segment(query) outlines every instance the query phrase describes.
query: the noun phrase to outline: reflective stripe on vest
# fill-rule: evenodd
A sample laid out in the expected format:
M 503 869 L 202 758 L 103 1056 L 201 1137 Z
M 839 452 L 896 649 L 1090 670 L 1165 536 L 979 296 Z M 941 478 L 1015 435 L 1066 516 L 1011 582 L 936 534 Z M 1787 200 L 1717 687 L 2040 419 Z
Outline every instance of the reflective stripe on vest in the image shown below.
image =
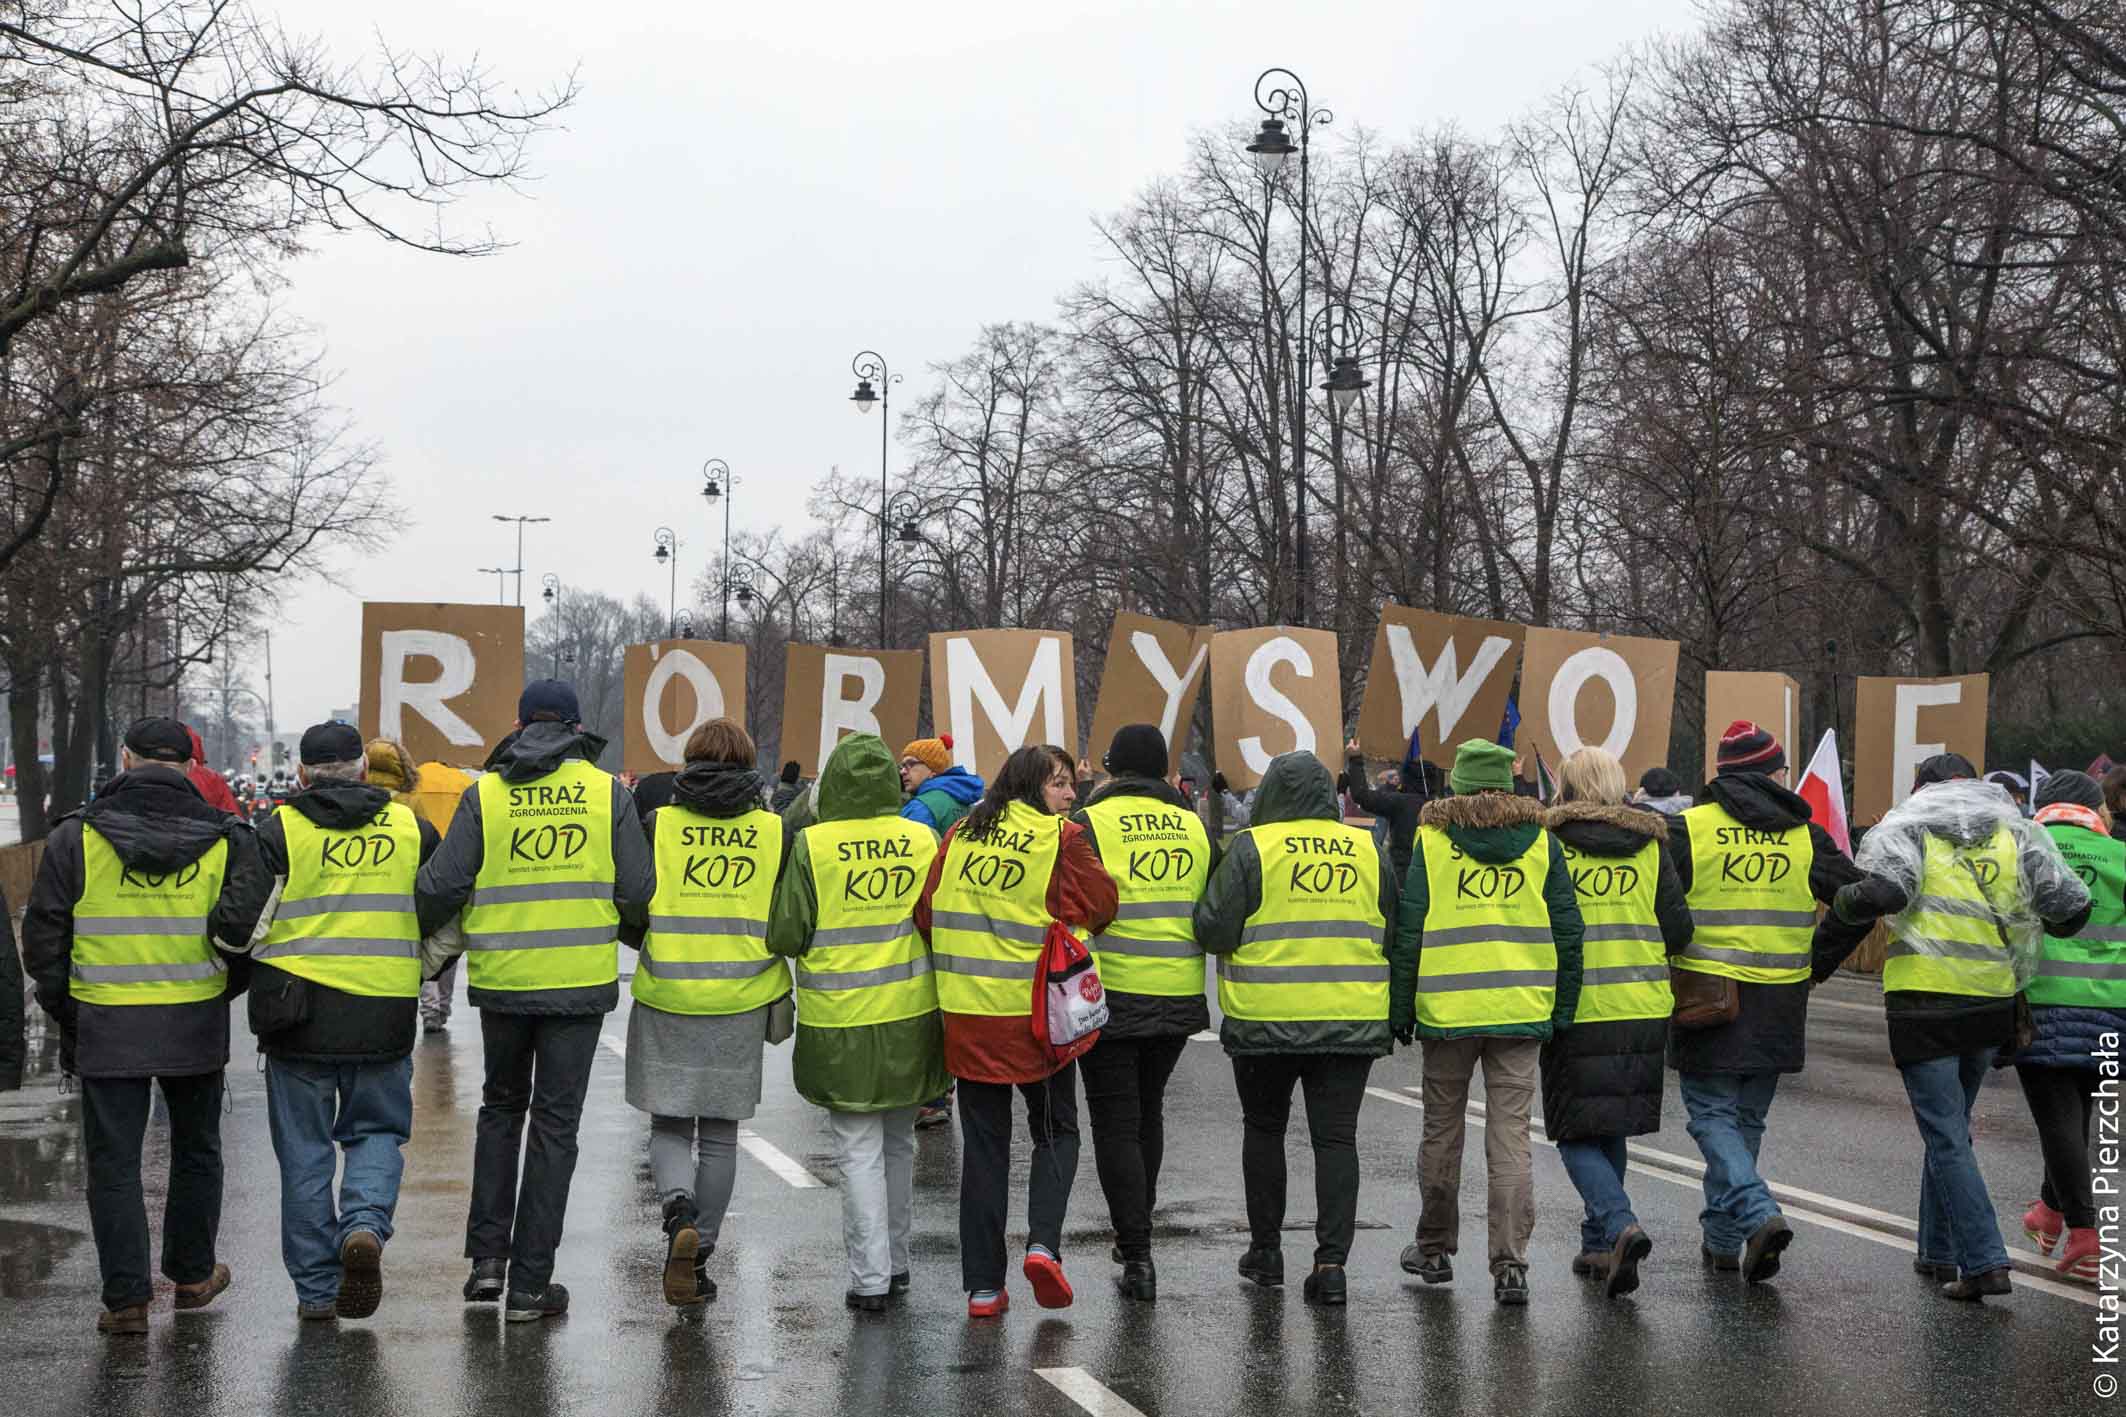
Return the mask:
M 1677 967 L 1754 983 L 1791 984 L 1808 981 L 1817 908 L 1809 886 L 1814 854 L 1813 839 L 1806 824 L 1775 832 L 1745 827 L 1717 803 L 1707 803 L 1682 813 L 1689 829 L 1693 879 L 1687 897 L 1694 923 L 1693 940 L 1674 961 Z
M 2088 923 L 2076 937 L 2046 937 L 2037 973 L 2024 992 L 2033 1005 L 2061 1005 L 2107 1009 L 2126 1009 L 2126 843 L 2077 825 L 2056 822 L 2046 827 L 2065 860 L 2091 892 L 2092 908 Z
M 1924 836 L 1919 890 L 1907 909 L 1888 921 L 1890 939 L 1883 974 L 1884 991 L 1913 991 L 2003 999 L 2015 993 L 2014 975 L 2000 921 L 2025 912 L 2016 840 L 2005 826 L 1997 826 L 1986 842 L 1968 848 L 1928 831 Z
M 1423 825 L 1419 832 L 1429 889 L 1416 998 L 1417 1019 L 1428 1027 L 1457 1029 L 1537 1023 L 1550 1020 L 1555 1005 L 1557 956 L 1544 890 L 1550 864 L 1551 834 L 1540 830 L 1524 855 L 1509 863 L 1481 863 L 1463 853 L 1444 828 Z
M 1092 942 L 1103 984 L 1108 990 L 1163 997 L 1199 997 L 1204 989 L 1203 953 L 1195 942 L 1192 915 L 1208 881 L 1210 852 L 1208 835 L 1198 814 L 1143 795 L 1121 795 L 1104 799 L 1084 809 L 1104 865 L 1116 883 L 1120 902 L 1115 921 Z
M 1584 923 L 1582 980 L 1574 1022 L 1666 1018 L 1674 1011 L 1665 944 L 1654 907 L 1660 864 L 1659 844 L 1650 838 L 1640 850 L 1627 857 L 1594 856 L 1563 846 Z
M 731 1015 L 762 1007 L 791 992 L 789 963 L 766 950 L 767 925 L 782 857 L 783 823 L 778 815 L 760 808 L 729 818 L 708 817 L 675 802 L 658 810 L 653 819 L 656 889 L 651 902 L 649 924 L 630 989 L 637 1003 L 668 1013 L 688 1015 Z
M 1218 962 L 1219 1004 L 1227 1016 L 1251 1021 L 1385 1020 L 1388 1016 L 1388 968 L 1384 951 L 1385 919 L 1380 910 L 1380 856 L 1369 832 L 1337 821 L 1312 819 L 1255 826 L 1239 834 L 1253 841 L 1260 862 L 1261 901 L 1243 924 L 1240 948 Z
M 286 844 L 288 873 L 272 923 L 256 957 L 292 974 L 347 993 L 371 997 L 415 998 L 420 992 L 419 930 L 415 913 L 414 884 L 419 865 L 419 820 L 408 806 L 389 801 L 371 822 L 349 829 L 320 827 L 292 805 L 276 809 Z
M 1032 984 L 1051 920 L 1046 901 L 1060 846 L 1062 820 L 1019 801 L 1009 802 L 990 835 L 976 842 L 964 837 L 965 819 L 953 832 L 943 848 L 946 858 L 932 902 L 932 959 L 940 1007 L 948 1012 L 987 1016 L 1032 1016 Z
M 804 829 L 799 844 L 810 866 L 816 904 L 815 930 L 796 966 L 798 1017 L 807 1027 L 844 1028 L 893 1022 L 934 1012 L 939 1006 L 930 953 L 913 926 L 912 912 L 938 850 L 938 837 L 926 826 L 896 815 L 814 823 Z
M 166 874 L 151 874 L 126 867 L 109 841 L 87 823 L 82 823 L 83 889 L 74 905 L 69 994 L 75 1000 L 102 1005 L 168 1005 L 219 999 L 225 988 L 226 965 L 208 937 L 209 916 L 220 894 L 229 851 L 226 839 L 217 839 L 199 859 Z
M 499 991 L 530 992 L 592 987 L 616 982 L 619 914 L 613 899 L 612 810 L 613 778 L 581 759 L 568 759 L 546 776 L 527 782 L 511 782 L 496 772 L 478 780 L 484 856 L 464 918 L 468 986 Z

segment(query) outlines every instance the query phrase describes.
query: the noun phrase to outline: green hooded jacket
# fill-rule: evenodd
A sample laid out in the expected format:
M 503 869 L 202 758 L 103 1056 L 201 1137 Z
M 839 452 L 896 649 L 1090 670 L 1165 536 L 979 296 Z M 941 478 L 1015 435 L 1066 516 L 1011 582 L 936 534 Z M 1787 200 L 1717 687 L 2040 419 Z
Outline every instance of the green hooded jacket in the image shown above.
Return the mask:
M 1416 988 L 1429 895 L 1423 827 L 1440 827 L 1466 855 L 1483 864 L 1502 864 L 1519 859 L 1544 831 L 1544 808 L 1537 800 L 1493 791 L 1429 802 L 1423 808 L 1402 893 L 1401 948 L 1391 953 L 1391 1020 L 1398 1036 L 1443 1039 L 1465 1036 L 1497 1036 L 1547 1039 L 1571 1025 L 1581 986 L 1584 925 L 1563 849 L 1553 835 L 1544 893 L 1557 960 L 1556 991 L 1552 1019 L 1522 1024 L 1441 1029 L 1415 1022 Z
M 1206 953 L 1223 958 L 1240 949 L 1245 922 L 1262 904 L 1261 860 L 1251 829 L 1296 820 L 1341 821 L 1334 785 L 1326 766 L 1310 752 L 1284 754 L 1271 762 L 1253 799 L 1249 829 L 1235 835 L 1211 876 L 1193 917 L 1197 941 Z M 1226 1017 L 1221 1022 L 1221 1041 L 1228 1054 L 1334 1053 L 1381 1057 L 1393 1051 L 1389 1020 L 1261 1021 Z M 1401 974 L 1414 974 L 1414 960 L 1399 961 L 1398 890 L 1388 851 L 1379 843 L 1380 907 L 1385 920 L 1384 949 L 1391 965 L 1391 982 Z
M 793 1067 L 795 1086 L 806 1100 L 834 1111 L 864 1113 L 916 1106 L 944 1093 L 950 1084 L 943 1063 L 942 1019 L 937 1012 L 888 1023 L 844 1028 L 809 1027 L 799 1011 Z M 896 760 L 876 734 L 855 734 L 841 739 L 821 771 L 816 790 L 817 819 L 823 822 L 897 815 L 902 803 Z M 791 848 L 789 864 L 776 888 L 766 945 L 773 954 L 798 959 L 809 949 L 818 921 L 818 906 L 808 846 L 801 829 Z

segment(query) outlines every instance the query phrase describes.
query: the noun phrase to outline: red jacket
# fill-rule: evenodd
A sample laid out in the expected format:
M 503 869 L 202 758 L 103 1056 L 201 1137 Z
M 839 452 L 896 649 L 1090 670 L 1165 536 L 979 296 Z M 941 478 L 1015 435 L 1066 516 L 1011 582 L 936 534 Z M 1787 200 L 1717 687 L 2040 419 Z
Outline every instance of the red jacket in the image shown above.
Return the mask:
M 217 772 L 206 766 L 203 743 L 197 730 L 188 728 L 191 740 L 194 763 L 190 778 L 195 787 L 210 806 L 232 814 L 239 813 L 239 806 L 226 780 Z
M 945 1060 L 948 1073 L 960 1080 L 995 1083 L 1039 1082 L 1092 1046 L 1099 1036 L 1096 1032 L 1072 1046 L 1061 1063 L 1052 1059 L 1030 1029 L 1032 998 L 1029 990 L 1027 1015 L 998 1017 L 943 1012 Z M 1081 935 L 1097 934 L 1113 921 L 1118 905 L 1117 887 L 1078 824 L 1065 820 L 1062 825 L 1056 864 L 1051 874 L 1045 905 L 1051 917 Z M 933 899 L 959 827 L 957 823 L 947 834 L 913 910 L 914 924 L 926 942 L 931 939 Z

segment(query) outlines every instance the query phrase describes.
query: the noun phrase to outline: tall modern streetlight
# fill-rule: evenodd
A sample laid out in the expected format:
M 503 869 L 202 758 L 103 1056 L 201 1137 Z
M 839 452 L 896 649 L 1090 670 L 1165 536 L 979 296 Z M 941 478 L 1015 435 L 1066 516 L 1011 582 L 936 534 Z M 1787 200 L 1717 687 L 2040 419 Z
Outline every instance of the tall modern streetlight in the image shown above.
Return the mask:
M 1293 400 L 1293 478 L 1295 483 L 1297 556 L 1294 599 L 1294 624 L 1306 623 L 1306 589 L 1310 572 L 1305 465 L 1306 390 L 1312 375 L 1306 336 L 1308 328 L 1306 297 L 1310 244 L 1309 146 L 1312 127 L 1333 122 L 1332 111 L 1312 106 L 1305 84 L 1289 69 L 1271 68 L 1259 75 L 1254 88 L 1255 102 L 1266 116 L 1254 140 L 1247 146 L 1265 183 L 1266 213 L 1265 243 L 1269 202 L 1277 176 L 1292 153 L 1299 154 L 1300 190 L 1299 198 L 1300 246 L 1297 326 L 1301 333 L 1299 396 Z M 1296 146 L 1287 125 L 1287 119 L 1298 125 Z
M 723 505 L 724 521 L 723 544 L 723 590 L 718 639 L 728 641 L 728 620 L 729 602 L 734 586 L 730 573 L 730 519 L 736 479 L 726 462 L 719 458 L 710 458 L 703 464 L 704 485 L 701 493 L 713 510 L 720 499 Z
M 676 587 L 676 535 L 669 527 L 658 527 L 654 534 L 655 547 L 654 558 L 660 565 L 668 567 L 670 572 L 670 584 L 668 592 L 668 638 L 677 638 Z
M 552 518 L 494 514 L 490 514 L 495 521 L 507 523 L 514 522 L 517 526 L 517 546 L 516 563 L 510 572 L 516 576 L 517 604 L 522 606 L 523 542 L 523 529 L 526 524 L 539 524 L 549 522 Z
M 561 630 L 560 618 L 562 582 L 556 573 L 545 573 L 542 577 L 543 592 L 542 597 L 555 617 L 551 677 L 557 679 L 560 656 Z
M 506 586 L 506 578 L 512 573 L 510 568 L 501 568 L 477 568 L 480 574 L 496 574 L 498 578 L 497 587 L 498 605 L 507 605 Z
M 854 357 L 851 368 L 859 380 L 851 400 L 860 412 L 868 413 L 875 404 L 881 406 L 881 505 L 879 515 L 879 616 L 881 648 L 889 647 L 888 595 L 889 591 L 887 553 L 890 512 L 888 490 L 888 437 L 890 430 L 890 387 L 902 377 L 890 372 L 882 356 L 867 350 Z

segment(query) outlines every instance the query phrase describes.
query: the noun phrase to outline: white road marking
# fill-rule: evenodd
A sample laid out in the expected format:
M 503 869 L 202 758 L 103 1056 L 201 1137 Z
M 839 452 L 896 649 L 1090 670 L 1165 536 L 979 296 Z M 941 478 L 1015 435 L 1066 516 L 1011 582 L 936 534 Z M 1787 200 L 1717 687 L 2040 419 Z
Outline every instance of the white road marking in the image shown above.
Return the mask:
M 1190 1042 L 1215 1042 L 1219 1041 L 1219 1035 L 1216 1031 L 1207 1029 L 1190 1035 Z
M 1801 1198 L 1823 1210 L 1782 1205 L 1783 1215 L 1902 1251 L 1907 1250 L 1917 1231 L 1916 1221 L 1827 1195 L 1768 1181 L 1767 1186 L 1784 1201 Z M 1705 1167 L 1703 1161 L 1635 1144 L 1627 1144 L 1633 1172 L 1688 1189 L 1699 1189 Z M 2016 1285 L 2094 1307 L 2099 1304 L 2096 1294 L 2042 1274 L 2045 1262 L 2022 1250 L 2009 1251 L 2017 1270 Z M 1369 1085 L 1368 1095 L 1422 1112 L 1421 1100 Z M 1531 1140 L 1548 1148 L 1556 1145 L 1541 1130 L 1541 1117 L 1531 1115 Z M 1486 1125 L 1485 1104 L 1471 1099 L 1468 1120 L 1477 1127 Z M 1885 1234 L 1881 1226 L 1895 1226 L 1901 1234 Z M 1875 1221 L 1875 1228 L 1855 1221 Z
M 794 1188 L 804 1189 L 823 1188 L 826 1184 L 801 1164 L 748 1127 L 740 1126 L 738 1130 L 738 1143 L 741 1148 Z M 601 1034 L 601 1044 L 623 1059 L 627 1055 L 624 1043 L 610 1035 Z
M 1035 1373 L 1093 1417 L 1146 1417 L 1141 1410 L 1101 1383 L 1081 1367 L 1035 1368 Z

